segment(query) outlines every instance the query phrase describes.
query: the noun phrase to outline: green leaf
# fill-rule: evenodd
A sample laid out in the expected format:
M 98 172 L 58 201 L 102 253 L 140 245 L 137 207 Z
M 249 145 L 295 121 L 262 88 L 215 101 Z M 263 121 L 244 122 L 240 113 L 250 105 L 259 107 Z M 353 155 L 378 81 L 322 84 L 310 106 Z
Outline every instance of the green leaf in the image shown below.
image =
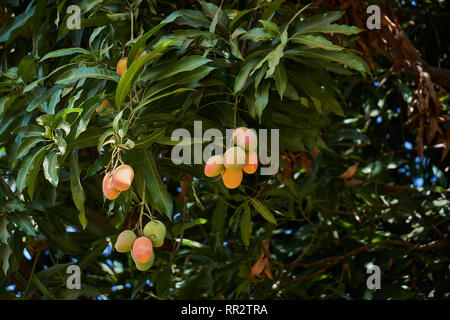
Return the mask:
M 171 220 L 172 218 L 173 202 L 171 197 L 167 190 L 167 189 L 160 176 L 157 168 L 153 154 L 148 150 L 143 150 L 142 152 L 143 166 L 141 167 L 146 183 L 146 187 L 150 194 L 150 199 L 153 207 L 159 212 L 164 214 Z
M 259 20 L 259 21 L 263 26 L 265 31 L 266 31 L 269 33 L 274 37 L 280 36 L 281 34 L 281 33 L 277 25 L 274 23 L 270 21 L 266 20 Z
M 251 12 L 258 9 L 259 8 L 250 8 L 241 11 L 235 16 L 229 24 L 229 29 L 232 30 L 235 23 L 237 23 L 242 17 Z
M 10 235 L 7 229 L 8 221 L 5 215 L 1 215 L 3 216 L 0 216 L 0 239 L 4 244 L 8 245 L 8 239 Z
M 195 89 L 187 88 L 181 88 L 174 90 L 155 97 L 153 97 L 149 99 L 144 99 L 144 100 L 140 102 L 140 104 L 135 107 L 134 112 L 135 112 L 145 106 L 155 101 L 165 97 L 171 95 L 187 91 L 192 91 Z
M 306 19 L 300 22 L 296 25 L 295 32 L 297 34 L 303 34 L 307 33 L 314 32 L 322 27 L 340 19 L 343 16 L 344 12 L 340 11 L 331 11 L 325 13 L 321 15 L 316 15 Z
M 362 30 L 355 26 L 341 25 L 333 24 L 329 24 L 331 25 L 326 25 L 322 26 L 313 32 L 332 33 L 341 33 L 347 35 L 357 34 L 364 30 Z
M 22 157 L 27 155 L 29 151 L 39 143 L 46 140 L 41 136 L 33 136 L 29 137 L 26 137 L 22 139 L 20 144 L 17 150 L 16 156 L 16 160 L 17 160 Z
M 255 200 L 252 201 L 253 206 L 256 210 L 259 213 L 269 222 L 273 224 L 277 224 L 277 222 L 275 218 L 272 214 L 260 201 L 255 199 Z
M 297 52 L 297 54 L 304 57 L 321 59 L 326 60 L 337 62 L 359 71 L 363 73 L 366 72 L 367 68 L 365 62 L 358 56 L 343 52 L 333 51 L 329 51 L 318 48 L 319 49 L 302 50 Z
M 81 103 L 78 107 L 83 109 L 82 113 L 79 116 L 72 126 L 71 133 L 71 137 L 73 134 L 75 139 L 79 137 L 80 134 L 86 131 L 88 125 L 91 117 L 94 113 L 100 101 L 105 95 L 98 95 L 89 98 Z
M 151 86 L 146 95 L 144 101 L 156 94 L 173 86 L 198 81 L 207 76 L 210 72 L 217 68 L 206 66 L 202 66 L 192 71 L 184 72 L 179 74 L 175 77 L 166 79 L 155 84 Z
M 101 148 L 102 148 L 107 138 L 114 134 L 114 130 L 112 129 L 108 129 L 99 137 L 97 145 L 97 149 L 99 153 L 101 152 Z
M 56 149 L 51 151 L 46 155 L 43 164 L 45 178 L 55 187 L 58 185 L 59 179 L 59 163 L 58 158 L 60 154 Z
M 82 48 L 62 48 L 64 49 L 59 49 L 48 53 L 42 58 L 41 58 L 40 62 L 42 62 L 47 59 L 65 56 L 75 54 L 85 54 L 89 55 L 91 54 L 90 51 L 87 50 Z
M 284 46 L 283 44 L 279 44 L 267 57 L 269 68 L 266 74 L 265 78 L 268 78 L 272 76 L 275 70 L 284 54 Z
M 252 231 L 251 224 L 251 212 L 250 208 L 247 203 L 244 208 L 244 211 L 242 215 L 240 225 L 241 233 L 241 237 L 243 241 L 245 246 L 248 247 L 250 244 L 250 235 Z
M 75 151 L 73 151 L 70 156 L 70 176 L 72 196 L 74 202 L 79 211 L 79 220 L 84 230 L 87 225 L 87 220 L 85 214 L 84 204 L 85 198 L 85 194 L 80 181 L 80 170 L 78 162 L 78 153 Z
M 24 232 L 28 235 L 30 236 L 34 236 L 36 235 L 33 224 L 31 222 L 28 216 L 22 213 L 19 213 L 15 212 L 9 215 L 9 216 L 12 222 L 13 222 L 17 225 L 20 230 Z
M 180 10 L 172 12 L 168 17 L 164 19 L 161 23 L 168 23 L 176 21 L 182 25 L 188 25 L 195 28 L 199 28 L 201 27 L 205 28 L 209 28 L 210 24 L 210 20 L 201 12 L 197 10 L 192 10 L 189 9 L 185 10 Z
M 31 170 L 31 168 L 35 165 L 35 161 L 38 162 L 42 157 L 42 161 L 39 163 L 39 167 L 43 160 L 43 157 L 47 151 L 46 147 L 39 149 L 30 154 L 28 154 L 26 158 L 22 161 L 22 164 L 18 172 L 18 175 L 16 181 L 16 187 L 18 192 L 21 193 L 25 187 L 26 185 L 26 181 L 28 182 L 27 176 Z
M 0 255 L 2 263 L 2 269 L 5 275 L 6 275 L 9 269 L 9 258 L 13 252 L 12 252 L 11 248 L 7 245 L 5 246 L 0 246 Z
M 75 63 L 71 63 L 59 67 L 55 69 L 50 73 L 48 75 L 41 78 L 29 84 L 23 89 L 23 93 L 29 92 L 30 91 L 35 88 L 38 84 L 44 81 L 61 70 L 68 67 L 75 65 Z
M 98 142 L 98 140 L 104 132 L 105 128 L 95 127 L 91 127 L 84 132 L 76 139 L 67 144 L 67 152 L 69 152 L 75 149 L 80 149 L 97 146 Z
M 40 168 L 48 151 L 49 146 L 48 146 L 41 149 L 42 152 L 38 152 L 37 156 L 33 159 L 33 166 L 31 170 L 29 172 L 27 178 L 28 193 L 31 200 L 33 199 L 34 192 L 35 188 L 35 183 L 40 170 Z
M 117 86 L 115 100 L 117 110 L 122 110 L 122 105 L 131 88 L 132 84 L 136 78 L 138 74 L 146 63 L 160 56 L 168 47 L 174 40 L 170 40 L 165 42 L 153 51 L 151 53 L 141 56 L 135 61 L 134 61 L 121 77 L 119 82 Z
M 234 93 L 237 93 L 242 90 L 242 89 L 246 83 L 250 73 L 257 63 L 259 61 L 255 58 L 248 60 L 243 66 L 242 66 L 240 71 L 236 78 L 234 85 Z
M 274 0 L 276 1 L 272 1 L 270 5 L 266 8 L 263 14 L 262 19 L 266 20 L 270 18 L 280 7 L 286 0 Z
M 29 112 L 30 112 L 37 108 L 38 107 L 48 99 L 56 92 L 65 86 L 63 85 L 55 85 L 55 86 L 48 90 L 43 94 L 38 96 L 29 103 L 26 110 Z
M 272 35 L 264 30 L 263 28 L 253 28 L 244 34 L 241 38 L 241 40 L 250 40 L 256 42 L 261 41 L 265 41 L 271 39 L 272 39 Z
M 281 100 L 283 100 L 282 99 L 287 87 L 287 82 L 288 78 L 287 77 L 287 73 L 283 64 L 278 64 L 273 75 L 273 76 L 275 80 L 275 84 Z
M 41 292 L 47 299 L 52 300 L 57 300 L 55 296 L 48 290 L 46 286 L 45 287 L 36 275 L 32 275 L 32 278 L 31 278 Z
M 216 25 L 218 25 L 220 29 L 226 32 L 228 32 L 227 25 L 228 27 L 229 20 L 228 18 L 221 8 L 214 4 L 214 3 L 202 1 L 199 1 L 202 8 L 204 14 L 209 17 L 212 21 L 209 27 L 209 31 L 214 34 Z
M 135 142 L 135 148 L 140 149 L 147 148 L 149 147 L 161 137 L 163 137 L 166 129 L 165 127 L 161 127 L 163 128 L 158 128 L 152 132 L 152 133 L 141 139 L 140 139 Z
M 313 48 L 321 48 L 326 50 L 335 51 L 339 51 L 343 50 L 343 48 L 339 46 L 334 45 L 333 43 L 324 37 L 320 36 L 306 35 L 297 35 L 291 39 L 293 42 L 297 43 L 301 43 Z
M 160 23 L 144 34 L 139 38 L 130 50 L 127 57 L 128 58 L 127 62 L 128 66 L 129 67 L 134 60 L 136 56 L 141 49 L 145 48 L 146 42 L 151 36 L 157 32 L 163 27 L 167 24 L 165 23 Z
M 259 120 L 261 120 L 262 114 L 268 103 L 269 99 L 269 94 L 270 82 L 266 80 L 262 82 L 260 86 L 256 89 L 255 94 L 255 104 L 256 116 L 257 114 Z
M 145 79 L 148 79 L 152 81 L 156 81 L 160 80 L 165 79 L 181 72 L 190 71 L 202 66 L 211 61 L 211 60 L 202 56 L 196 55 L 184 57 L 179 60 L 170 60 L 159 65 L 151 68 L 151 70 L 145 74 Z
M 26 28 L 28 24 L 31 20 L 30 19 L 34 16 L 36 8 L 33 1 L 28 4 L 28 5 L 24 12 L 16 16 L 13 20 L 6 24 L 1 27 L 0 32 L 0 42 L 12 42 L 22 31 L 22 30 Z
M 100 79 L 110 80 L 115 82 L 119 82 L 120 76 L 116 73 L 110 70 L 104 68 L 92 67 L 81 67 L 74 69 L 70 70 L 61 75 L 55 83 L 56 84 L 70 84 L 81 79 L 91 78 Z

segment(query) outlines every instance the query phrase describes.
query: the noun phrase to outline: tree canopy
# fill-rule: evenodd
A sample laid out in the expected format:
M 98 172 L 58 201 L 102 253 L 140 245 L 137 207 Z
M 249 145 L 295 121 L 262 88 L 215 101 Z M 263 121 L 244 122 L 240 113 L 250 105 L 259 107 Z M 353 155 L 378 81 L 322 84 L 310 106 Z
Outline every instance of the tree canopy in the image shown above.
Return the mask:
M 450 72 L 448 25 L 450 3 L 445 1 L 297 1 L 280 0 L 218 1 L 103 0 L 78 2 L 37 0 L 33 1 L 6 0 L 0 11 L 0 299 L 448 299 L 450 294 L 449 263 L 449 183 L 450 117 L 449 102 Z M 279 169 L 271 175 L 245 173 L 239 187 L 229 190 L 220 178 L 205 177 L 205 163 L 174 163 L 171 154 L 177 142 L 170 138 L 176 129 L 186 129 L 193 137 L 186 142 L 188 147 L 207 146 L 211 141 L 193 136 L 198 120 L 203 130 L 244 128 L 280 130 L 269 142 L 279 138 Z M 137 270 L 132 255 L 120 253 L 113 247 L 121 230 L 133 230 L 141 237 L 144 225 L 155 217 L 168 229 L 162 246 L 153 247 L 154 263 L 146 272 Z M 130 188 L 111 201 L 104 196 L 104 174 L 120 162 L 132 166 L 135 176 Z M 66 288 L 67 267 L 74 264 L 81 268 L 81 290 Z M 375 264 L 381 269 L 381 290 L 371 290 L 366 286 L 367 268 Z M 381 8 L 380 28 L 371 30 L 366 25 L 370 3 Z M 81 15 L 79 29 L 76 25 L 77 7 Z

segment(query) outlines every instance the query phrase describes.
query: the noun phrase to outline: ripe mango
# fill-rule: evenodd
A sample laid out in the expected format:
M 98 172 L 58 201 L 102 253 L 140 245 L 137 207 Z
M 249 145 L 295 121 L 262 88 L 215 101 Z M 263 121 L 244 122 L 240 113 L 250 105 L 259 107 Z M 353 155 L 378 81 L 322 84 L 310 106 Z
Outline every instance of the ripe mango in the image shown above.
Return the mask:
M 111 200 L 115 199 L 119 196 L 120 192 L 120 191 L 114 188 L 112 181 L 112 175 L 110 171 L 109 173 L 107 173 L 103 179 L 102 187 L 103 193 L 107 199 Z
M 232 135 L 234 143 L 238 146 L 242 148 L 246 151 L 252 151 L 256 150 L 258 141 L 257 142 L 257 137 L 255 131 L 251 129 L 244 127 L 240 127 L 234 130 Z
M 131 166 L 127 165 L 122 165 L 120 166 L 114 170 L 112 177 L 112 184 L 114 188 L 120 191 L 125 191 L 129 189 L 131 185 L 134 178 L 134 172 Z
M 132 251 L 132 255 L 135 261 L 139 263 L 144 264 L 150 261 L 153 254 L 153 246 L 151 240 L 148 238 L 143 236 L 138 238 L 134 241 Z
M 247 174 L 251 174 L 255 173 L 258 167 L 258 157 L 256 152 L 255 151 L 251 151 L 251 152 L 246 153 L 246 163 L 243 168 L 243 171 L 247 173 Z
M 231 171 L 227 169 L 225 169 L 225 170 L 222 174 L 222 178 L 225 186 L 229 189 L 234 189 L 238 187 L 241 183 L 243 178 L 243 172 L 242 170 L 236 171 Z
M 124 74 L 127 69 L 127 58 L 125 57 L 119 60 L 116 66 L 116 73 L 120 75 L 121 77 Z
M 219 155 L 215 155 L 215 156 L 210 157 L 206 163 L 204 170 L 205 175 L 208 177 L 214 177 L 219 175 L 224 169 L 224 164 L 223 156 Z
M 243 168 L 245 164 L 246 156 L 245 152 L 242 148 L 238 147 L 231 147 L 225 152 L 224 157 L 224 166 L 226 170 L 231 171 L 239 171 Z

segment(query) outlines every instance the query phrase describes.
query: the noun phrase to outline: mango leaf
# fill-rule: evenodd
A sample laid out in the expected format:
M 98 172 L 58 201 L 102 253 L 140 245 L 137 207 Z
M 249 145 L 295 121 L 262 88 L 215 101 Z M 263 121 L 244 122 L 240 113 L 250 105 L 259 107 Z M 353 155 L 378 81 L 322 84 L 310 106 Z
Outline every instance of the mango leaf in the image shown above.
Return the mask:
M 179 60 L 170 60 L 164 63 L 154 67 L 148 72 L 145 74 L 145 78 L 154 81 L 165 79 L 181 72 L 190 71 L 202 66 L 211 61 L 211 60 L 202 56 L 196 55 L 184 57 Z
M 1 215 L 3 216 L 0 216 L 0 239 L 4 244 L 8 245 L 8 239 L 10 235 L 7 229 L 8 221 L 5 215 Z
M 275 218 L 272 214 L 260 201 L 255 199 L 255 200 L 252 201 L 253 206 L 256 210 L 259 213 L 269 222 L 273 224 L 277 224 L 277 222 Z
M 87 221 L 84 208 L 85 194 L 80 181 L 80 170 L 78 162 L 78 153 L 75 151 L 73 151 L 70 156 L 70 176 L 72 196 L 74 202 L 79 211 L 79 220 L 84 230 L 87 225 Z
M 59 179 L 59 163 L 58 158 L 61 154 L 57 151 L 59 150 L 54 149 L 47 154 L 44 160 L 43 165 L 45 178 L 54 186 L 56 187 L 58 185 Z
M 7 245 L 5 246 L 0 246 L 0 255 L 2 263 L 2 271 L 4 272 L 5 276 L 9 269 L 9 259 L 11 255 L 13 252 L 9 246 Z
M 28 172 L 27 179 L 28 193 L 31 200 L 33 199 L 34 192 L 35 188 L 35 183 L 40 170 L 40 168 L 44 160 L 45 156 L 48 151 L 50 147 L 50 145 L 41 149 L 42 152 L 38 152 L 37 156 L 33 159 L 33 165 L 32 169 Z
M 254 58 L 247 61 L 243 63 L 246 63 L 242 66 L 240 71 L 236 78 L 234 85 L 234 93 L 237 93 L 242 90 L 242 89 L 246 83 L 250 73 L 256 65 L 258 61 L 256 58 Z
M 179 25 L 188 25 L 195 28 L 203 27 L 204 28 L 209 28 L 210 24 L 210 20 L 201 12 L 196 10 L 185 9 L 187 10 L 180 10 L 172 12 L 168 17 L 164 19 L 161 23 L 168 23 L 176 21 Z
M 4 24 L 0 30 L 0 42 L 12 42 L 22 31 L 28 24 L 32 20 L 30 20 L 34 15 L 36 10 L 36 6 L 35 6 L 33 1 L 28 4 L 28 5 L 24 12 L 15 17 L 13 20 L 6 24 Z
M 129 68 L 131 64 L 134 60 L 136 56 L 139 52 L 141 49 L 145 48 L 146 41 L 154 34 L 160 30 L 160 29 L 166 25 L 166 23 L 160 23 L 152 28 L 152 29 L 148 31 L 139 38 L 130 50 L 127 57 L 127 64 Z
M 29 103 L 26 110 L 29 112 L 30 112 L 37 108 L 38 107 L 48 99 L 55 93 L 65 86 L 63 85 L 59 84 L 61 85 L 56 85 L 50 89 L 48 90 L 43 94 L 38 96 Z
M 148 150 L 143 150 L 141 154 L 142 154 L 143 163 L 142 170 L 146 183 L 146 187 L 149 192 L 152 205 L 159 212 L 164 214 L 171 220 L 172 218 L 173 202 L 171 197 L 167 190 L 167 189 L 160 176 L 157 168 L 153 154 Z
M 150 134 L 143 138 L 136 141 L 135 144 L 135 148 L 140 149 L 147 148 L 149 147 L 161 137 L 165 135 L 164 134 L 166 129 L 165 127 L 161 128 L 158 128 Z
M 35 161 L 38 162 L 42 157 L 42 161 L 40 161 L 39 166 L 40 166 L 47 151 L 48 150 L 44 147 L 32 152 L 32 153 L 27 155 L 27 156 L 22 162 L 22 164 L 18 172 L 18 175 L 16 181 L 16 187 L 18 192 L 21 193 L 25 187 L 26 185 L 26 181 L 28 182 L 27 176 L 35 164 L 36 166 Z
M 22 157 L 27 155 L 29 151 L 39 143 L 45 141 L 45 139 L 41 136 L 29 136 L 31 137 L 26 137 L 22 139 L 20 144 L 17 150 L 16 156 L 16 160 L 20 159 Z
M 273 75 L 273 77 L 275 80 L 275 85 L 280 96 L 280 100 L 282 100 L 282 99 L 287 87 L 287 82 L 288 78 L 287 77 L 287 73 L 283 64 L 278 64 Z
M 343 16 L 344 12 L 340 11 L 332 11 L 321 14 L 313 16 L 302 21 L 297 24 L 295 28 L 295 34 L 303 34 L 312 32 L 316 32 L 318 30 L 322 27 L 340 19 Z
M 47 59 L 65 56 L 74 54 L 78 53 L 79 54 L 85 54 L 89 55 L 91 54 L 90 51 L 87 50 L 82 48 L 63 48 L 65 49 L 61 49 L 53 51 L 48 53 L 42 58 L 41 58 L 40 62 L 42 62 Z
M 340 63 L 363 73 L 367 71 L 368 69 L 365 62 L 359 57 L 355 55 L 350 54 L 350 53 L 334 51 L 329 51 L 318 48 L 317 49 L 303 50 L 297 52 L 297 54 L 304 57 L 322 59 Z
M 263 26 L 265 31 L 266 31 L 269 33 L 274 37 L 280 36 L 281 34 L 280 30 L 276 24 L 270 21 L 266 20 L 259 20 L 259 21 Z
M 265 78 L 268 78 L 272 76 L 275 70 L 284 54 L 284 46 L 283 44 L 279 44 L 267 57 L 269 68 L 267 71 Z
M 270 82 L 266 80 L 267 81 L 263 81 L 261 85 L 256 89 L 255 94 L 255 104 L 256 116 L 257 114 L 259 120 L 261 120 L 262 114 L 268 103 L 269 98 L 269 94 Z
M 21 231 L 25 232 L 26 234 L 30 236 L 34 236 L 36 235 L 34 227 L 29 218 L 30 217 L 25 214 L 15 212 L 9 215 L 10 220 L 15 223 Z
M 248 247 L 250 244 L 250 235 L 252 231 L 251 224 L 251 212 L 250 208 L 247 203 L 244 207 L 244 211 L 242 215 L 240 225 L 241 233 L 241 237 L 243 241 L 245 246 Z
M 116 73 L 110 70 L 104 68 L 94 67 L 79 67 L 81 68 L 76 68 L 68 71 L 61 75 L 55 83 L 56 84 L 71 84 L 81 79 L 91 78 L 100 79 L 111 80 L 109 81 L 119 82 L 120 76 Z
M 324 37 L 320 36 L 306 35 L 295 35 L 291 40 L 292 42 L 305 44 L 306 45 L 312 48 L 321 48 L 326 50 L 335 51 L 340 51 L 344 49 L 344 48 L 335 45 L 330 41 Z

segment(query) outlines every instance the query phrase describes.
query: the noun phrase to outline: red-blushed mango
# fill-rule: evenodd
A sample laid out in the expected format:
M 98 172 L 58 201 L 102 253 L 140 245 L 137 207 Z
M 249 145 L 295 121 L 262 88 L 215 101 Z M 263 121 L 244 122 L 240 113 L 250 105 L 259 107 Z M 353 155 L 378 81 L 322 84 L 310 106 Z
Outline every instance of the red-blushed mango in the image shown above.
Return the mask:
M 164 244 L 164 240 L 166 235 L 166 228 L 164 224 L 160 221 L 158 220 L 152 220 L 145 225 L 143 232 L 144 236 L 148 237 L 151 240 L 154 247 L 160 247 Z
M 112 176 L 111 172 L 110 172 L 106 174 L 103 180 L 102 187 L 103 193 L 106 198 L 110 200 L 116 199 L 120 194 L 120 191 L 114 188 L 112 181 Z
M 257 137 L 255 131 L 251 129 L 244 127 L 239 127 L 233 131 L 233 135 L 232 135 L 234 143 L 238 146 L 242 148 L 246 151 L 252 151 L 256 150 L 258 142 L 257 141 Z
M 153 253 L 151 258 L 149 262 L 145 263 L 140 263 L 135 260 L 133 254 L 132 255 L 133 260 L 135 263 L 136 268 L 140 271 L 146 271 L 151 268 L 155 260 L 155 253 Z
M 134 178 L 134 171 L 131 166 L 127 165 L 122 165 L 120 166 L 114 170 L 112 177 L 112 183 L 114 188 L 120 191 L 125 191 L 129 189 L 131 185 Z
M 116 73 L 120 75 L 121 77 L 124 74 L 127 69 L 127 58 L 125 57 L 126 58 L 121 58 L 118 62 L 116 66 Z
M 220 155 L 216 155 L 209 158 L 205 165 L 204 172 L 207 177 L 214 177 L 219 175 L 224 169 L 224 163 L 223 156 Z
M 248 174 L 252 174 L 255 173 L 258 167 L 258 157 L 256 152 L 255 151 L 251 151 L 247 153 L 246 154 L 246 163 L 243 168 L 243 171 Z
M 119 235 L 117 239 L 115 244 L 115 248 L 118 252 L 123 253 L 127 252 L 131 250 L 133 246 L 133 244 L 137 237 L 136 236 L 134 232 L 130 230 L 123 230 Z
M 111 104 L 110 103 L 107 99 L 105 99 L 101 102 L 100 106 L 96 108 L 96 112 L 99 112 L 105 109 L 112 108 Z
M 229 189 L 234 189 L 238 187 L 241 183 L 243 178 L 243 172 L 242 170 L 236 171 L 231 171 L 227 169 L 225 169 L 225 170 L 222 174 L 222 178 L 225 186 Z
M 150 261 L 153 254 L 153 246 L 151 240 L 148 238 L 143 236 L 138 238 L 134 241 L 134 242 L 132 250 L 132 257 L 133 255 L 135 261 L 139 263 L 144 264 Z
M 230 171 L 239 171 L 244 167 L 246 159 L 246 155 L 244 150 L 242 148 L 238 147 L 230 147 L 225 153 L 223 158 L 224 158 L 224 168 Z

